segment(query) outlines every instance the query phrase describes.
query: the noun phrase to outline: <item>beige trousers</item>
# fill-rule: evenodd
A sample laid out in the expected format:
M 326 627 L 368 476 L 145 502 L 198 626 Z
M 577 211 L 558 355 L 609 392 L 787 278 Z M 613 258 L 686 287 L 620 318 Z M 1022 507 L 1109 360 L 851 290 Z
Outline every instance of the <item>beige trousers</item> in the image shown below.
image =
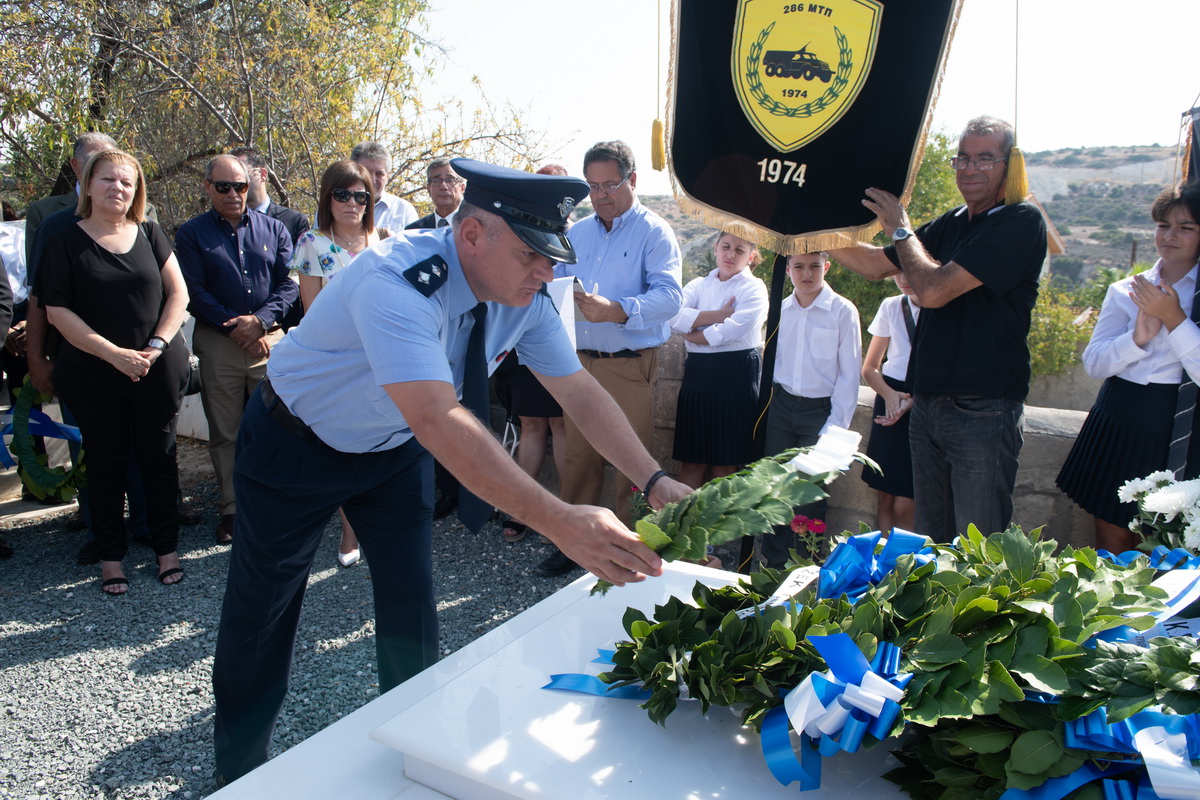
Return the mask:
M 266 375 L 267 358 L 254 358 L 228 337 L 197 323 L 193 339 L 194 350 L 199 359 L 202 384 L 201 400 L 209 428 L 209 450 L 219 489 L 218 510 L 221 515 L 237 513 L 232 480 L 237 433 L 247 400 L 257 385 Z M 278 330 L 265 336 L 272 348 L 284 335 Z
M 613 398 L 624 413 L 631 426 L 647 450 L 651 448 L 654 429 L 653 391 L 658 378 L 658 348 L 640 350 L 641 358 L 595 358 L 580 352 L 579 357 L 582 365 Z M 600 505 L 603 490 L 605 461 L 586 439 L 570 417 L 565 415 L 566 441 L 565 469 L 561 481 L 560 497 L 566 503 Z M 651 476 L 627 476 L 618 473 L 612 507 L 620 520 L 628 526 L 631 522 L 631 486 L 639 486 Z

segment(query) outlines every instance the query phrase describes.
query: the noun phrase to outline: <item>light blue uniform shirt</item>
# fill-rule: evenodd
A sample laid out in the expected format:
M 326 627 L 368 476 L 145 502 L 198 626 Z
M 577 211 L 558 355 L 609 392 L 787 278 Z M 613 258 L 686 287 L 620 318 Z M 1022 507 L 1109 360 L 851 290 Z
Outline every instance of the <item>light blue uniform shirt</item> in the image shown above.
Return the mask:
M 578 349 L 606 352 L 643 349 L 662 345 L 671 336 L 669 322 L 680 311 L 682 300 L 680 249 L 672 229 L 662 218 L 642 206 L 635 198 L 632 207 L 613 221 L 611 231 L 606 230 L 600 218 L 593 214 L 573 225 L 567 234 L 576 252 L 576 265 L 559 264 L 555 267 L 557 276 L 577 276 L 588 293 L 598 286 L 598 294 L 620 303 L 629 319 L 624 323 L 590 323 L 576 313 L 576 344 Z
M 370 452 L 396 448 L 414 435 L 383 386 L 394 383 L 434 380 L 452 383 L 461 399 L 465 354 L 473 321 L 471 311 L 478 303 L 459 265 L 450 227 L 435 231 L 417 231 L 391 237 L 361 253 L 322 290 L 300 324 L 273 349 L 266 371 L 277 394 L 325 443 L 342 452 Z M 582 369 L 551 299 L 539 292 L 528 307 L 511 307 L 488 302 L 485 343 L 490 375 L 513 347 L 520 345 L 521 361 L 537 373 L 558 378 Z M 435 271 L 428 263 L 411 277 L 431 292 L 426 297 L 405 275 L 413 266 L 439 255 L 446 264 Z

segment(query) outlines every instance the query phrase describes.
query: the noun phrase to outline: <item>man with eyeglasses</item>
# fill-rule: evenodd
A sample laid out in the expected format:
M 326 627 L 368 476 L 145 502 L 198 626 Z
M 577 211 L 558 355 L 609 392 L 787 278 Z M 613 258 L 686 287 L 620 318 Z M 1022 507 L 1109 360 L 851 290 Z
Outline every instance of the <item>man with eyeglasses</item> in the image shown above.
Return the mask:
M 417 219 L 417 212 L 410 202 L 385 190 L 392 176 L 390 154 L 381 142 L 367 141 L 358 144 L 352 150 L 350 158 L 364 167 L 371 176 L 375 199 L 374 216 L 374 224 L 377 229 L 383 228 L 392 233 L 400 232 Z
M 433 212 L 408 225 L 407 229 L 429 229 L 451 226 L 453 216 L 460 204 L 464 195 L 466 182 L 455 173 L 451 165 L 451 159 L 447 157 L 440 157 L 431 161 L 426 169 L 427 177 L 427 189 L 433 204 Z
M 576 277 L 576 346 L 582 366 L 610 393 L 647 449 L 652 446 L 654 427 L 654 389 L 659 375 L 658 349 L 670 336 L 669 321 L 681 310 L 681 253 L 672 228 L 664 220 L 639 203 L 636 194 L 637 176 L 632 148 L 620 140 L 595 143 L 585 154 L 583 167 L 594 212 L 571 227 L 568 236 L 579 257 L 576 264 L 559 264 L 556 275 Z M 565 415 L 566 449 L 564 474 L 560 478 L 562 500 L 574 504 L 600 504 L 604 480 L 604 459 L 581 433 L 579 423 Z M 624 523 L 631 523 L 630 498 L 637 478 L 618 474 L 613 508 Z M 565 575 L 577 566 L 558 549 L 536 567 L 537 574 L 547 577 Z
M 985 115 L 968 122 L 952 164 L 964 203 L 912 232 L 905 207 L 889 192 L 870 187 L 864 201 L 894 242 L 883 249 L 864 244 L 830 252 L 843 265 L 873 280 L 903 271 L 922 308 L 909 365 L 908 382 L 914 388 L 910 435 L 913 464 L 917 531 L 946 543 L 973 523 L 986 534 L 1005 529 L 1012 518 L 1012 497 L 1021 448 L 1024 400 L 1028 392 L 1031 368 L 1027 338 L 1047 247 L 1046 223 L 1036 207 L 1022 200 L 1005 203 L 1009 180 L 1008 161 L 1016 138 L 1011 124 Z
M 209 449 L 220 492 L 218 507 L 220 519 L 214 535 L 218 545 L 231 543 L 237 506 L 233 486 L 234 447 L 246 400 L 265 374 L 270 349 L 283 335 L 280 323 L 299 296 L 297 284 L 290 279 L 287 266 L 292 252 L 292 236 L 281 221 L 248 209 L 249 174 L 243 162 L 233 155 L 220 155 L 207 162 L 203 187 L 213 207 L 183 224 L 176 235 L 175 250 L 190 294 L 189 312 L 197 320 L 192 344 L 201 364 L 201 399 L 209 427 Z

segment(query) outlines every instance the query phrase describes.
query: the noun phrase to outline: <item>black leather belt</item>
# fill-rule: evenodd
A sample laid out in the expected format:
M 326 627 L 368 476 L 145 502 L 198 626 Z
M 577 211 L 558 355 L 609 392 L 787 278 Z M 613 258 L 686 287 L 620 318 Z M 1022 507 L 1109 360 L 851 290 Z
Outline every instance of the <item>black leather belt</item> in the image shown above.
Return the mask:
M 578 352 L 593 358 L 641 358 L 641 352 L 634 350 L 626 349 L 615 352 L 604 352 L 592 350 L 582 349 Z
M 321 440 L 309 426 L 291 412 L 274 390 L 268 378 L 264 378 L 260 385 L 261 398 L 271 417 L 281 424 L 288 432 L 303 440 L 320 445 L 330 450 L 334 449 Z

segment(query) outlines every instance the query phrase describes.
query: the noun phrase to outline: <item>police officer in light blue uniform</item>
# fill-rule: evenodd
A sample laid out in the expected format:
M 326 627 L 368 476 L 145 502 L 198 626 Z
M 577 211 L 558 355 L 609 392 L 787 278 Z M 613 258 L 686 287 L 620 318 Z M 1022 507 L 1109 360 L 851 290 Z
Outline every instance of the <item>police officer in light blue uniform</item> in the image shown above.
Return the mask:
M 375 572 L 376 639 L 381 691 L 390 689 L 436 661 L 438 636 L 431 571 L 432 453 L 477 497 L 526 521 L 544 533 L 577 563 L 617 585 L 661 573 L 661 560 L 604 508 L 563 504 L 523 473 L 474 414 L 460 404 L 471 346 L 479 377 L 492 371 L 513 348 L 609 460 L 653 488 L 649 499 L 656 507 L 680 499 L 689 489 L 662 475 L 610 396 L 582 369 L 553 304 L 542 290 L 557 261 L 574 262 L 574 253 L 564 233 L 573 206 L 589 192 L 585 182 L 573 178 L 532 174 L 457 158 L 452 167 L 469 182 L 453 227 L 395 236 L 361 254 L 323 290 L 300 324 L 273 349 L 266 378 L 249 402 L 240 428 L 234 481 L 239 509 L 213 671 L 218 781 L 236 779 L 266 760 L 272 731 L 284 698 L 304 590 L 323 529 L 336 508 L 343 507 Z M 470 341 L 474 327 L 483 324 L 482 351 Z

